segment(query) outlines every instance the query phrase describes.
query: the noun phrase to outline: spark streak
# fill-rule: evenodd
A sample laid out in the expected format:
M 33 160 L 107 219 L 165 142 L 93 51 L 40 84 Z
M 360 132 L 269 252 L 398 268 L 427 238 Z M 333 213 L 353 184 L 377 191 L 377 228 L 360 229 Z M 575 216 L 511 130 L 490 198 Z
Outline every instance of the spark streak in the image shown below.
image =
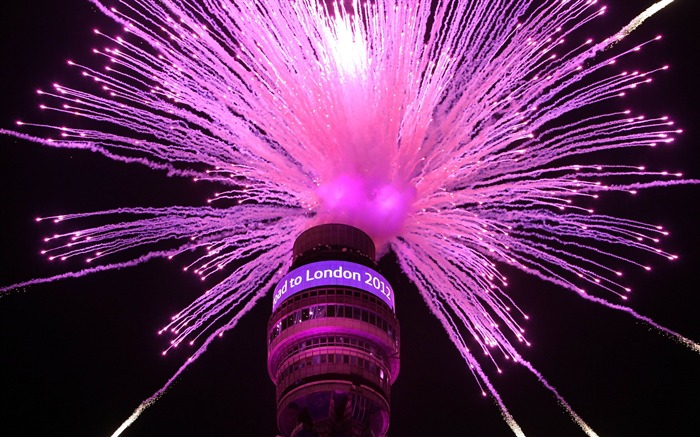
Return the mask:
M 633 19 L 630 23 L 621 29 L 614 37 L 615 41 L 620 41 L 631 33 L 635 30 L 646 20 L 667 6 L 671 4 L 674 0 L 663 0 L 658 2 L 651 6 L 639 15 Z

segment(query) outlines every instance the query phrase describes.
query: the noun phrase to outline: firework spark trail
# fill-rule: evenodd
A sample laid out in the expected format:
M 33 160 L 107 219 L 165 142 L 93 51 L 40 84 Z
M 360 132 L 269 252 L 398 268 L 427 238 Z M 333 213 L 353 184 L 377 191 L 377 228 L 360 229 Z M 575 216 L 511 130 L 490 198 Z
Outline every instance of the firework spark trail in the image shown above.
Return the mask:
M 204 342 L 160 389 L 150 397 L 142 402 L 130 416 L 120 426 L 111 436 L 118 437 L 148 408 L 164 395 L 191 363 L 201 356 L 215 339 L 222 337 L 225 332 L 235 327 L 240 319 L 265 295 L 259 292 L 260 284 L 256 281 L 265 276 L 256 276 L 254 281 L 235 281 L 236 278 L 231 278 L 237 288 L 235 295 L 236 305 L 245 302 L 235 311 L 235 315 L 222 327 L 215 330 Z M 271 251 L 259 260 L 260 265 L 252 268 L 261 268 L 272 274 L 282 266 L 279 262 L 288 252 L 290 246 L 284 244 Z M 211 292 L 222 291 L 226 294 L 230 294 L 231 285 L 225 282 L 218 284 Z M 173 343 L 173 347 L 177 347 L 177 343 Z M 230 301 L 230 296 L 225 298 Z M 250 274 L 249 270 L 246 275 Z
M 115 9 L 90 1 L 125 28 L 123 37 L 95 33 L 108 44 L 94 53 L 109 62 L 105 70 L 70 61 L 97 92 L 57 84 L 40 94 L 49 102 L 42 107 L 57 114 L 89 120 L 90 129 L 20 122 L 31 129 L 56 131 L 58 139 L 1 130 L 5 133 L 54 147 L 87 149 L 124 162 L 137 162 L 173 175 L 214 182 L 225 187 L 202 207 L 130 208 L 45 218 L 80 222 L 103 217 L 122 221 L 49 237 L 45 254 L 50 259 L 82 258 L 91 263 L 114 260 L 108 264 L 2 288 L 0 293 L 22 286 L 135 265 L 155 257 L 188 259 L 185 268 L 204 278 L 223 270 L 229 275 L 187 307 L 159 332 L 174 336 L 167 351 L 185 342 L 202 344 L 161 390 L 142 403 L 114 435 L 120 434 L 175 381 L 218 335 L 233 327 L 285 269 L 293 238 L 315 223 L 342 222 L 369 232 L 383 254 L 391 250 L 450 336 L 484 392 L 492 397 L 515 435 L 525 435 L 488 379 L 484 364 L 500 372 L 499 360 L 513 360 L 530 369 L 588 436 L 596 435 L 549 383 L 518 352 L 519 345 L 529 345 L 521 322 L 528 318 L 505 291 L 508 282 L 497 266 L 506 263 L 577 293 L 583 298 L 628 313 L 699 352 L 699 345 L 616 302 L 629 294 L 619 264 L 648 269 L 629 252 L 648 252 L 673 261 L 677 256 L 656 247 L 664 229 L 636 221 L 595 214 L 587 204 L 604 193 L 699 182 L 679 174 L 616 163 L 598 163 L 601 152 L 666 145 L 682 132 L 666 117 L 649 117 L 622 109 L 592 115 L 592 109 L 645 85 L 666 66 L 635 72 L 618 71 L 616 64 L 659 38 L 615 52 L 610 47 L 671 1 L 657 2 L 611 38 L 598 42 L 580 39 L 581 31 L 606 11 L 589 0 L 531 2 L 524 0 L 353 2 L 350 13 L 337 4 L 327 8 L 317 1 L 121 0 Z M 478 362 L 468 343 L 486 356 Z
M 617 33 L 613 38 L 615 41 L 619 41 L 627 36 L 639 27 L 642 23 L 655 14 L 667 6 L 671 4 L 674 0 L 663 0 L 658 2 L 651 6 L 642 13 L 636 17 L 626 26 Z

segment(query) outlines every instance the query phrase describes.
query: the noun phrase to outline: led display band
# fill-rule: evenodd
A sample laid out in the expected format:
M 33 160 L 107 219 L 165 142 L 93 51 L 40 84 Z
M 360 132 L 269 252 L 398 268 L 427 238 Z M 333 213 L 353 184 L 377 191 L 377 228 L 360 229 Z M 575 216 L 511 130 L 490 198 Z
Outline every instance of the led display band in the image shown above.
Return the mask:
M 275 288 L 273 296 L 273 312 L 279 304 L 291 296 L 307 289 L 322 286 L 336 286 L 349 287 L 366 291 L 378 297 L 394 311 L 394 295 L 393 290 L 386 279 L 376 271 L 363 265 L 351 262 L 335 260 L 331 261 L 322 261 L 304 265 L 291 271 L 282 278 Z

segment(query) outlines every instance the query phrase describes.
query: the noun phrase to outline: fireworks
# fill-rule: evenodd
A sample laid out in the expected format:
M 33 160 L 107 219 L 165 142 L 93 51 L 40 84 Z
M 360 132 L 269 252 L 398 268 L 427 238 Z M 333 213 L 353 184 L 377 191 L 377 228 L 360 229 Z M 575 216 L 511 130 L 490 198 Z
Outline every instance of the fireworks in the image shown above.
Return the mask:
M 65 125 L 44 130 L 24 121 L 21 132 L 49 137 L 35 140 L 49 145 L 93 150 L 116 159 L 221 186 L 205 206 L 123 208 L 88 214 L 68 214 L 39 219 L 71 223 L 72 229 L 47 237 L 45 255 L 51 261 L 87 262 L 86 270 L 58 276 L 82 276 L 90 272 L 136 265 L 153 258 L 172 258 L 207 281 L 206 293 L 182 311 L 160 332 L 171 337 L 171 347 L 194 342 L 196 359 L 216 337 L 234 326 L 285 269 L 292 240 L 306 227 L 325 221 L 341 221 L 364 228 L 386 250 L 394 250 L 401 266 L 451 336 L 485 393 L 495 399 L 514 433 L 521 432 L 489 380 L 508 361 L 516 361 L 531 369 L 521 352 L 531 340 L 524 332 L 526 316 L 508 296 L 502 266 L 510 265 L 557 284 L 595 302 L 621 309 L 630 291 L 625 273 L 645 270 L 645 251 L 673 261 L 676 257 L 657 244 L 667 231 L 641 222 L 598 214 L 590 209 L 599 195 L 688 182 L 680 174 L 642 168 L 637 162 L 606 160 L 602 152 L 667 145 L 681 132 L 667 117 L 641 114 L 609 102 L 644 85 L 666 67 L 658 64 L 636 72 L 616 67 L 652 41 L 626 45 L 619 32 L 604 40 L 588 40 L 582 32 L 598 20 L 603 8 L 588 1 L 550 2 L 539 9 L 518 1 L 502 8 L 443 5 L 431 13 L 430 2 L 355 7 L 359 19 L 336 10 L 329 19 L 315 2 L 242 2 L 179 7 L 180 2 L 165 2 L 168 9 L 135 0 L 104 11 L 123 25 L 121 36 L 100 33 L 95 54 L 109 66 L 104 71 L 90 62 L 70 62 L 87 83 L 79 86 L 58 83 L 41 91 L 44 108 L 66 114 Z M 589 435 L 594 435 L 560 397 L 566 409 Z

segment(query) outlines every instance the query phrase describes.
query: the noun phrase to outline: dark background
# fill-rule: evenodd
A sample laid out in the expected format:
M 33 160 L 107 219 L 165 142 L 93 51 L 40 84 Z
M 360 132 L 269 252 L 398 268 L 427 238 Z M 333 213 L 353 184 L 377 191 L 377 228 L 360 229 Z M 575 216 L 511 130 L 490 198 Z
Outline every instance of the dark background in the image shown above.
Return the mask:
M 0 435 L 109 436 L 140 402 L 161 387 L 186 357 L 185 353 L 160 357 L 167 340 L 155 333 L 175 313 L 204 291 L 201 282 L 180 270 L 178 262 L 155 261 L 140 267 L 36 286 L 0 298 Z M 508 271 L 511 294 L 532 317 L 527 327 L 533 347 L 524 354 L 601 436 L 696 436 L 700 403 L 700 356 L 628 316 L 584 301 L 559 288 L 522 274 Z M 217 188 L 171 177 L 134 165 L 118 164 L 88 152 L 57 150 L 3 136 L 0 140 L 0 286 L 79 268 L 80 264 L 53 265 L 39 255 L 42 237 L 71 228 L 33 221 L 38 216 L 130 206 L 200 205 Z M 266 373 L 265 330 L 271 303 L 269 295 L 231 332 L 194 364 L 164 397 L 142 415 L 124 436 L 275 436 L 274 388 Z M 402 328 L 402 369 L 392 393 L 392 437 L 435 436 L 512 436 L 492 402 L 484 398 L 459 355 L 412 287 L 388 258 L 380 266 L 398 291 L 397 306 Z M 92 59 L 93 28 L 114 29 L 86 0 L 33 0 L 15 3 L 0 14 L 0 127 L 12 128 L 15 119 L 42 121 L 55 116 L 40 113 L 35 89 L 55 82 L 80 83 L 64 62 L 68 57 L 101 66 L 102 60 Z M 661 170 L 684 171 L 688 177 L 699 178 L 700 92 L 697 76 L 700 10 L 695 0 L 679 0 L 645 24 L 625 43 L 632 45 L 662 33 L 665 38 L 636 55 L 641 70 L 669 63 L 672 70 L 655 76 L 655 83 L 630 95 L 628 103 L 652 116 L 670 114 L 686 132 L 673 145 L 641 153 L 630 160 Z M 697 187 L 676 187 L 602 200 L 598 210 L 664 225 L 672 232 L 662 246 L 682 256 L 676 263 L 654 258 L 653 272 L 636 271 L 631 282 L 636 291 L 629 303 L 637 311 L 693 339 L 700 340 L 698 268 Z M 528 436 L 583 436 L 553 399 L 525 369 L 504 363 L 504 375 L 489 371 L 493 382 Z M 615 0 L 601 26 L 623 24 L 650 3 Z

